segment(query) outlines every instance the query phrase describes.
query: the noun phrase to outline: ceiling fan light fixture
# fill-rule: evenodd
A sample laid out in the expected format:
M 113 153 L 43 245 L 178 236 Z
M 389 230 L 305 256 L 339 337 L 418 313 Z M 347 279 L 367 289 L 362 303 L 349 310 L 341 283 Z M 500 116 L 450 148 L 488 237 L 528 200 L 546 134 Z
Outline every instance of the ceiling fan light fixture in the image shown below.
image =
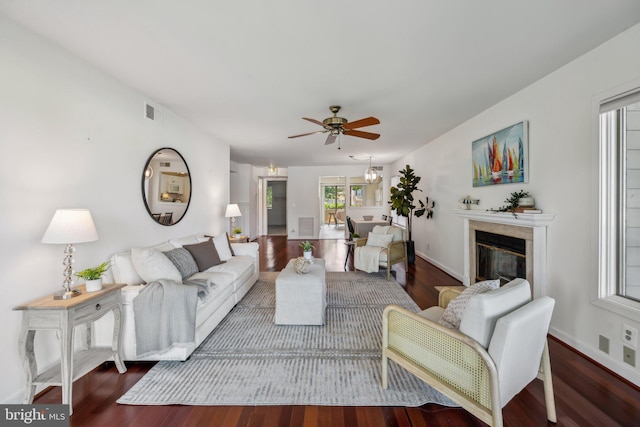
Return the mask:
M 371 161 L 371 157 L 369 157 L 369 167 L 365 170 L 364 174 L 364 178 L 366 183 L 371 184 L 375 182 L 376 181 L 378 177 L 376 169 L 372 168 Z

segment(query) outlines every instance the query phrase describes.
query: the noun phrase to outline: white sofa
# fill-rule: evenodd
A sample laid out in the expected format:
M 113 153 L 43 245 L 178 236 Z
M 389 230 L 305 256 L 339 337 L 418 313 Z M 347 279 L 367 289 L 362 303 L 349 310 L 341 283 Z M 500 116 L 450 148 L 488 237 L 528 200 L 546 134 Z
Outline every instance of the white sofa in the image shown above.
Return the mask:
M 122 355 L 124 360 L 186 360 L 192 353 L 251 288 L 259 277 L 259 246 L 256 242 L 242 243 L 228 243 L 224 234 L 224 242 L 233 250 L 233 255 L 222 263 L 190 277 L 208 280 L 216 283 L 209 295 L 198 299 L 195 330 L 195 341 L 192 345 L 178 346 L 138 357 L 136 350 L 136 334 L 133 301 L 146 284 L 134 265 L 131 250 L 114 254 L 110 261 L 110 268 L 104 279 L 104 283 L 124 283 L 128 285 L 122 288 L 123 312 L 123 338 Z M 111 345 L 113 330 L 113 315 L 107 315 L 94 325 L 96 345 Z M 201 243 L 208 239 L 202 234 L 172 240 L 145 249 L 153 249 L 164 253 L 186 245 Z M 220 245 L 222 236 L 214 238 L 216 249 Z

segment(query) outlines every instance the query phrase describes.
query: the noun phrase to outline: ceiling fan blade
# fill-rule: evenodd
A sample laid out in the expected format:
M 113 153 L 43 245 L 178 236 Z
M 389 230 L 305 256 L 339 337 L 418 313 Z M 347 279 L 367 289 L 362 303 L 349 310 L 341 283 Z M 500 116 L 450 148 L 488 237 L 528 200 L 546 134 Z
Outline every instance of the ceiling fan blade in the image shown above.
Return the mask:
M 344 124 L 344 129 L 352 129 L 369 126 L 377 124 L 380 124 L 380 122 L 377 118 L 373 117 L 369 117 L 363 119 L 351 122 Z
M 323 127 L 326 127 L 326 125 L 322 122 L 315 119 L 303 117 L 303 119 L 319 125 Z
M 329 134 L 326 140 L 324 145 L 329 145 L 334 143 L 336 139 L 337 135 L 333 133 L 332 133 L 330 134 Z
M 307 133 L 291 136 L 287 137 L 290 138 L 296 138 L 304 136 L 306 136 L 319 133 L 325 133 L 329 131 L 325 130 L 321 130 L 319 131 L 318 131 Z
M 380 134 L 373 133 L 361 131 L 356 130 L 344 129 L 344 134 L 346 135 L 374 140 L 378 139 L 380 136 Z

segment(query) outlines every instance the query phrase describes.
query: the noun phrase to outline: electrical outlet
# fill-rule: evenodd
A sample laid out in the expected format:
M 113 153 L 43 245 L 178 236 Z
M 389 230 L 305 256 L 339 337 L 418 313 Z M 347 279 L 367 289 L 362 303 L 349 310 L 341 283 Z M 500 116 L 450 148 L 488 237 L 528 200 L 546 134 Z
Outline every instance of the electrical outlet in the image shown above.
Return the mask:
M 610 341 L 607 337 L 600 335 L 599 336 L 599 349 L 604 352 L 604 353 L 609 354 Z
M 625 346 L 623 346 L 623 361 L 628 364 L 634 367 L 636 366 L 635 361 L 635 350 L 629 347 Z
M 635 348 L 637 347 L 637 337 L 638 333 L 637 329 L 630 326 L 626 324 L 623 324 L 622 329 L 622 342 L 625 344 Z

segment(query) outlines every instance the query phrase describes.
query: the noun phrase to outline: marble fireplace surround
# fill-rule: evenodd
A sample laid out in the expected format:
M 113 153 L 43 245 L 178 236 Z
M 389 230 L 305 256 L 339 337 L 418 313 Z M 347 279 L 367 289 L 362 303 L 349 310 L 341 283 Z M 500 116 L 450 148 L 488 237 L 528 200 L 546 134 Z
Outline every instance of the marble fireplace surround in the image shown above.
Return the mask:
M 475 230 L 524 239 L 526 250 L 526 278 L 531 284 L 534 298 L 546 295 L 547 273 L 547 229 L 553 221 L 555 214 L 519 214 L 503 213 L 474 210 L 465 210 L 457 209 L 452 211 L 464 220 L 464 264 L 463 285 L 468 286 L 475 281 L 476 271 L 476 251 Z

